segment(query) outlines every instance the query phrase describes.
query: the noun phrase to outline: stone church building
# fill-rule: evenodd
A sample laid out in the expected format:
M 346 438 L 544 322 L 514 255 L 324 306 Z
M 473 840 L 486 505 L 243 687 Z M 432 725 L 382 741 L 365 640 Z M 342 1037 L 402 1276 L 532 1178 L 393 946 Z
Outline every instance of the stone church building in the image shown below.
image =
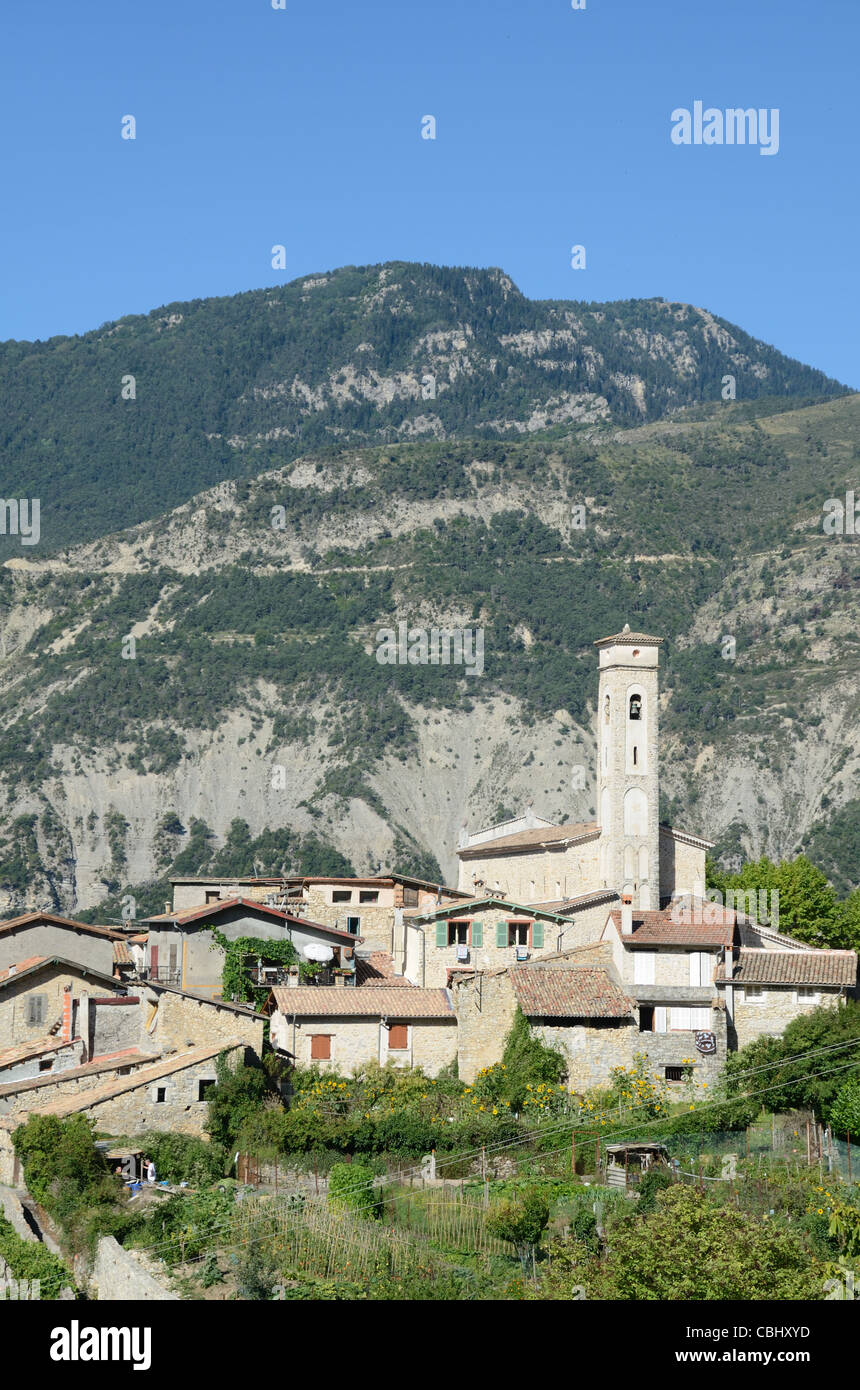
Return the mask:
M 674 895 L 704 891 L 706 852 L 712 844 L 701 837 L 659 824 L 658 660 L 662 638 L 631 632 L 627 624 L 621 632 L 595 642 L 599 653 L 597 822 L 556 826 L 527 812 L 522 818 L 464 836 L 459 849 L 459 889 L 477 894 L 498 893 L 517 902 L 555 904 L 557 909 L 584 895 L 606 889 L 630 896 L 636 909 L 655 910 Z

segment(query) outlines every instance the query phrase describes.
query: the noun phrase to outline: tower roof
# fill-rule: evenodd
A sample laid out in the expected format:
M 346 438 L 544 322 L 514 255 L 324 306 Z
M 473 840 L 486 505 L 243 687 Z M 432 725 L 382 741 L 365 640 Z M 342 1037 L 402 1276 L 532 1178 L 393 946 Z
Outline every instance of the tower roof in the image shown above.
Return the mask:
M 597 647 L 604 647 L 610 645 L 635 645 L 639 646 L 648 645 L 658 646 L 663 644 L 663 638 L 637 632 L 631 632 L 629 624 L 625 623 L 624 628 L 618 633 L 598 640 L 593 643 Z

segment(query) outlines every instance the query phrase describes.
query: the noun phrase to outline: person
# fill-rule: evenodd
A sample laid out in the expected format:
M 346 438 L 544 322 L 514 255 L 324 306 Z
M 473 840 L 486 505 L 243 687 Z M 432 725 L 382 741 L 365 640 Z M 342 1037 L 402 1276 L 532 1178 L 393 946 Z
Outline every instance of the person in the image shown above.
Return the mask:
M 144 1165 L 146 1178 L 149 1183 L 155 1183 L 156 1179 L 156 1171 L 154 1163 L 151 1159 L 144 1159 Z

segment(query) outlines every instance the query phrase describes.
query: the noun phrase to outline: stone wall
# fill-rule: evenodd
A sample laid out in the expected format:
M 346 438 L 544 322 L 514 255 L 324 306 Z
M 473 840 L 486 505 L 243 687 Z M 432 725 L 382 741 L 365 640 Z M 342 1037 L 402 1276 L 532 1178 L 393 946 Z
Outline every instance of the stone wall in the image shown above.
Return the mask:
M 315 1034 L 331 1037 L 331 1059 L 315 1063 L 325 1071 L 347 1074 L 370 1062 L 377 1062 L 384 1066 L 390 1060 L 400 1066 L 420 1066 L 431 1077 L 457 1056 L 457 1024 L 453 1014 L 450 1020 L 419 1019 L 409 1022 L 408 1049 L 389 1052 L 388 1045 L 389 1032 L 378 1017 L 321 1017 L 315 1020 L 297 1019 L 294 1032 L 292 1020 L 277 1012 L 272 1016 L 271 1033 L 273 1043 L 282 1050 L 295 1055 L 299 1066 L 311 1065 L 311 1039 Z
M 658 947 L 654 949 L 655 961 L 654 986 L 699 988 L 690 984 L 690 960 L 692 949 Z M 634 980 L 635 958 L 642 953 L 640 949 L 631 949 L 624 946 L 624 938 L 617 938 L 621 941 L 620 971 L 624 987 L 628 992 L 636 988 Z M 714 979 L 720 955 L 718 950 L 708 951 L 710 958 L 710 982 Z M 610 929 L 618 937 L 614 924 Z
M 493 841 L 486 842 L 486 853 L 476 858 L 461 859 L 458 888 L 465 891 L 473 891 L 476 879 L 482 880 L 487 891 L 498 889 L 513 902 L 558 901 L 592 891 L 600 886 L 598 871 L 598 842 L 596 838 L 573 847 L 538 849 L 533 852 L 506 854 L 500 849 L 493 853 Z
M 47 965 L 42 969 L 11 980 L 0 991 L 0 1049 L 34 1041 L 47 1035 L 52 1027 L 62 1021 L 64 989 L 71 985 L 74 1000 L 78 1000 L 83 990 L 92 995 L 106 996 L 112 992 L 112 986 L 105 981 L 88 981 L 82 973 L 62 966 Z M 44 996 L 42 1022 L 28 1023 L 28 1001 L 30 996 Z M 118 980 L 115 987 L 117 991 L 122 987 Z M 75 1016 L 74 1025 L 78 1025 L 80 1019 Z
M 141 1000 L 138 1021 L 139 1036 L 147 1040 L 140 1044 L 154 1050 L 168 1051 L 192 1046 L 222 1043 L 226 1046 L 245 1044 L 260 1055 L 262 1051 L 265 1020 L 262 1015 L 251 1015 L 229 1007 L 222 1002 L 206 1000 L 164 989 L 141 985 L 140 990 Z
M 760 1036 L 779 1036 L 793 1019 L 810 1013 L 822 1006 L 836 1007 L 840 998 L 839 991 L 819 991 L 819 1002 L 797 1002 L 794 986 L 762 986 L 765 995 L 761 1002 L 740 1002 L 741 990 L 734 988 L 734 1012 L 733 1023 L 737 1049 L 742 1048 Z
M 178 1295 L 170 1291 L 167 1287 L 148 1267 L 155 1263 L 141 1254 L 123 1249 L 111 1235 L 99 1239 L 93 1266 L 86 1282 L 95 1287 L 99 1301 L 178 1301 Z M 76 1277 L 81 1277 L 83 1272 L 76 1261 Z M 168 1271 L 163 1266 L 165 1279 Z
M 167 1130 L 199 1136 L 203 1135 L 208 1113 L 206 1101 L 200 1090 L 200 1082 L 214 1082 L 216 1077 L 214 1056 L 125 1091 L 119 1096 L 81 1105 L 80 1110 L 93 1118 L 99 1131 L 109 1134 L 142 1134 L 146 1132 Z M 162 1101 L 157 1098 L 162 1091 L 165 1095 Z

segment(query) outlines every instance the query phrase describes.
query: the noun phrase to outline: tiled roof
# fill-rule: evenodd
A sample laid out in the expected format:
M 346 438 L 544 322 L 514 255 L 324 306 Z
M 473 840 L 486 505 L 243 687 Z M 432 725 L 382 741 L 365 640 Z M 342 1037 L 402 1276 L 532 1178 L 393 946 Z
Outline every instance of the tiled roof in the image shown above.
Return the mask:
M 528 904 L 529 910 L 551 912 L 556 915 L 564 916 L 604 901 L 618 900 L 619 894 L 615 889 L 607 888 L 600 888 L 577 896 L 572 898 Z
M 94 979 L 113 986 L 118 990 L 125 987 L 123 982 L 104 971 L 97 970 L 60 956 L 36 956 L 17 963 L 14 967 L 10 966 L 0 972 L 0 988 L 10 984 L 14 979 L 38 972 L 44 967 L 57 966 L 68 972 L 90 979 Z
M 414 988 L 403 976 L 396 976 L 393 972 L 393 958 L 390 952 L 377 951 L 356 958 L 357 987 L 401 987 Z
M 584 967 L 570 968 L 540 965 L 513 967 L 510 972 L 516 995 L 524 1014 L 531 1016 L 582 1018 L 629 1018 L 633 1011 L 632 1003 L 612 980 L 605 969 Z
M 126 965 L 132 965 L 134 962 L 128 947 L 127 940 L 114 941 L 113 954 L 115 964 Z
M 303 1017 L 340 1016 L 391 1017 L 397 1019 L 426 1018 L 453 1018 L 453 1009 L 446 990 L 441 988 L 426 989 L 412 986 L 407 989 L 380 986 L 371 988 L 324 986 L 276 986 L 272 991 L 278 1010 L 289 1018 L 294 1015 Z
M 88 1090 L 50 1102 L 38 1107 L 36 1113 L 56 1115 L 61 1118 L 134 1089 L 144 1086 L 187 1067 L 213 1058 L 226 1048 L 222 1042 L 216 1046 L 204 1046 L 196 1047 L 144 1068 L 126 1077 L 121 1077 Z M 64 1081 L 70 1073 L 64 1073 L 60 1075 Z
M 106 928 L 77 921 L 46 912 L 33 912 L 0 923 L 0 934 L 42 922 L 46 922 L 63 927 L 114 940 L 122 939 L 121 933 Z
M 632 918 L 633 932 L 629 936 L 621 933 L 621 910 L 612 911 L 610 916 L 625 946 L 635 948 L 663 945 L 695 946 L 715 948 L 731 944 L 734 935 L 736 916 L 735 911 L 712 903 L 704 903 L 701 916 L 718 919 L 696 922 L 696 904 L 685 912 L 691 921 L 673 921 L 672 912 L 681 915 L 677 905 L 656 911 L 634 909 Z
M 757 983 L 819 985 L 851 987 L 857 982 L 858 956 L 850 950 L 813 950 L 804 952 L 759 950 L 751 948 L 741 948 L 731 983 Z M 717 976 L 718 982 L 727 983 L 725 971 L 722 967 Z
M 312 929 L 354 944 L 362 939 L 351 933 L 289 914 L 258 901 L 240 897 L 174 912 L 168 912 L 152 916 L 144 920 L 155 925 L 173 923 L 184 926 L 199 920 L 213 917 L 238 907 L 260 913 L 289 923 L 295 926 Z
M 528 906 L 511 900 L 500 894 L 486 894 L 460 902 L 427 908 L 406 909 L 403 915 L 413 921 L 429 921 L 447 916 L 467 916 L 476 911 L 485 910 L 506 912 L 521 918 L 528 918 L 539 916 L 561 921 L 563 916 L 545 905 L 536 905 Z M 607 896 L 611 898 L 617 895 L 611 891 Z
M 621 645 L 662 645 L 665 639 L 638 632 L 630 632 L 629 625 L 625 624 L 624 628 L 618 633 L 595 641 L 593 645 L 597 648 L 612 644 Z
M 599 834 L 599 826 L 595 823 L 570 823 L 559 826 L 540 827 L 503 836 L 458 850 L 459 858 L 480 858 L 491 855 L 500 849 L 508 850 L 527 849 L 547 844 L 552 845 L 590 838 Z
M 33 956 L 16 963 L 0 971 L 0 983 L 4 982 L 13 976 L 26 971 L 47 960 L 49 958 L 42 956 Z
M 63 1041 L 51 1036 L 46 1036 L 34 1042 L 30 1042 L 12 1046 L 0 1051 L 0 1068 L 4 1068 L 29 1059 L 80 1045 L 80 1039 L 75 1039 L 71 1041 Z
M 32 1079 L 6 1083 L 0 1086 L 0 1097 L 31 1090 L 36 1090 L 62 1082 L 73 1081 L 126 1065 L 136 1066 L 154 1059 L 153 1054 L 144 1052 L 137 1048 L 129 1048 L 117 1053 L 97 1057 L 91 1061 L 58 1073 L 46 1073 Z

